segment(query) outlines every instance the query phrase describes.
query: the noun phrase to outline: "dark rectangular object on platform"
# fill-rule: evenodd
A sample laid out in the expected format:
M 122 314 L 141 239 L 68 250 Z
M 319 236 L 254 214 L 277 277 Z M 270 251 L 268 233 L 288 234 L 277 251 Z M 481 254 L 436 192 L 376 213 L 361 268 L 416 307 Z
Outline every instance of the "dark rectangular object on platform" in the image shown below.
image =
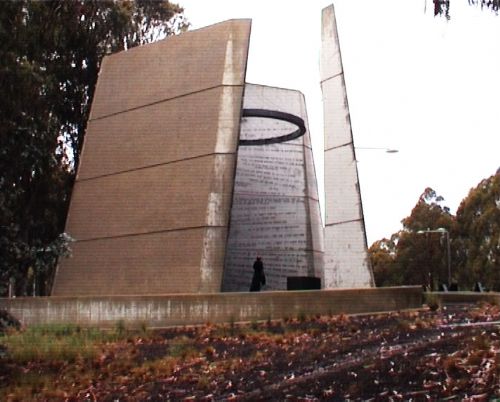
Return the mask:
M 321 289 L 321 279 L 317 277 L 301 276 L 295 277 L 287 277 L 287 290 L 312 290 Z

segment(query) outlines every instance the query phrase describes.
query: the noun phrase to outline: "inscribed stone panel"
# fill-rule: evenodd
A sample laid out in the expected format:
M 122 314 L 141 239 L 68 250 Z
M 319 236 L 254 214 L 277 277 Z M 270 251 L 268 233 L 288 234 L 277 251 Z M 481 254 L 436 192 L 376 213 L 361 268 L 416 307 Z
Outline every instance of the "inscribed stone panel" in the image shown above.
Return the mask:
M 313 256 L 316 245 L 321 247 L 322 243 L 317 237 L 322 235 L 321 228 L 312 228 L 311 224 L 321 224 L 318 207 L 310 206 L 318 203 L 317 190 L 312 162 L 312 152 L 309 146 L 309 133 L 306 129 L 304 135 L 293 140 L 274 144 L 252 145 L 240 145 L 238 152 L 234 194 L 232 207 L 223 286 L 224 291 L 248 291 L 252 274 L 252 265 L 256 255 L 261 255 L 264 262 L 267 281 L 266 287 L 273 290 L 286 289 L 286 277 L 291 276 L 311 276 L 322 269 L 314 264 L 319 262 Z M 304 120 L 304 124 L 307 128 L 307 120 L 303 96 L 297 91 L 248 84 L 245 89 L 244 109 L 254 109 L 291 114 Z M 247 116 L 242 121 L 240 138 L 244 140 L 270 139 L 283 136 L 297 130 L 297 126 L 278 118 Z M 314 183 L 309 183 L 307 179 L 314 179 Z

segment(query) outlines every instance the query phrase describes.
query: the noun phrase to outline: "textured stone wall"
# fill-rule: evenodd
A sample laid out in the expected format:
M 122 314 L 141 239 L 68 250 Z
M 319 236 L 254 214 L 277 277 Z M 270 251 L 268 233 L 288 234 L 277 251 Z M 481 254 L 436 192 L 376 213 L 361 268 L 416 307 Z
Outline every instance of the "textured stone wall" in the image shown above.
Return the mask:
M 158 294 L 188 292 L 219 292 L 221 285 L 232 194 L 250 28 L 250 20 L 232 20 L 106 57 L 101 68 L 65 230 L 75 239 L 72 258 L 62 260 L 56 273 L 53 296 Z
M 315 172 L 309 135 L 304 97 L 299 91 L 250 84 L 246 84 L 243 109 L 256 109 L 272 112 L 284 112 L 303 119 L 305 126 L 305 134 L 293 140 L 271 144 L 245 145 L 246 140 L 274 140 L 298 130 L 297 124 L 275 118 L 243 117 L 241 125 L 240 144 L 238 151 L 236 174 L 223 286 L 224 291 L 249 291 L 253 271 L 252 266 L 257 254 L 262 257 L 267 281 L 265 288 L 275 290 L 286 289 L 286 277 L 291 276 L 316 276 L 322 278 L 322 229 Z
M 124 320 L 127 326 L 131 327 L 145 324 L 151 327 L 227 322 L 278 319 L 303 315 L 330 314 L 347 314 L 403 310 L 422 307 L 422 287 L 401 287 L 399 288 L 357 289 L 347 289 L 312 291 L 266 292 L 254 293 L 234 293 L 146 296 L 43 297 L 35 298 L 0 299 L 0 309 L 6 309 L 25 325 L 69 323 L 87 326 L 114 327 L 119 320 Z

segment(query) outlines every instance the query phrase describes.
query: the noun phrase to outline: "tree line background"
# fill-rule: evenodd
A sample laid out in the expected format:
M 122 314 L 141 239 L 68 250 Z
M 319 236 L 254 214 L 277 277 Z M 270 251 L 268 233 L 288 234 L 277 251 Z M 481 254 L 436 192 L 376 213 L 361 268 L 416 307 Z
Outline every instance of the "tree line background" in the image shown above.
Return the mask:
M 165 0 L 53 0 L 43 1 L 20 0 L 0 2 L 0 142 L 0 296 L 6 294 L 9 283 L 13 280 L 16 295 L 49 295 L 57 259 L 70 253 L 70 237 L 64 233 L 65 222 L 101 60 L 105 55 L 155 41 L 186 30 L 188 25 L 181 6 Z M 403 219 L 403 230 L 373 244 L 369 250 L 377 286 L 408 284 L 428 284 L 431 275 L 435 283 L 444 281 L 445 249 L 439 240 L 439 234 L 417 235 L 418 230 L 443 227 L 450 231 L 454 279 L 465 286 L 479 279 L 492 289 L 500 289 L 499 267 L 500 205 L 500 174 L 484 180 L 470 192 L 454 217 L 442 203 L 442 199 L 431 189 L 426 189 L 408 218 Z M 435 15 L 450 18 L 450 1 L 433 0 Z M 470 3 L 498 12 L 498 0 L 466 0 Z
M 425 189 L 410 215 L 402 220 L 403 229 L 394 234 L 389 238 L 384 238 L 373 243 L 369 250 L 370 258 L 377 286 L 410 285 L 424 285 L 437 291 L 439 284 L 448 284 L 447 247 L 445 233 L 424 231 L 444 228 L 449 232 L 452 281 L 456 283 L 460 290 L 471 290 L 476 282 L 480 282 L 489 289 L 500 291 L 500 168 L 496 174 L 481 181 L 462 201 L 455 215 L 451 214 L 449 208 L 443 205 L 444 199 L 431 188 Z

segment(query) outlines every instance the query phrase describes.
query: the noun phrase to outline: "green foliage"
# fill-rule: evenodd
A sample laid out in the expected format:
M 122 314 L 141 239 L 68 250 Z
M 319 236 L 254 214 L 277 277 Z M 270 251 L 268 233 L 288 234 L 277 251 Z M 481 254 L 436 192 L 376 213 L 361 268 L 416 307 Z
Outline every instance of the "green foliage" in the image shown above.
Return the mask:
M 500 291 L 500 172 L 478 183 L 477 187 L 470 190 L 469 194 L 462 202 L 457 211 L 457 221 L 460 229 L 459 236 L 461 244 L 461 258 L 457 267 L 460 273 L 460 280 L 471 287 L 477 281 L 482 282 L 487 288 Z
M 8 281 L 12 277 L 17 280 L 16 294 L 31 294 L 34 288 L 37 294 L 48 294 L 57 257 L 68 253 L 68 238 L 63 233 L 73 180 L 78 163 L 88 116 L 100 65 L 104 55 L 153 41 L 184 29 L 187 25 L 182 16 L 182 8 L 165 0 L 147 1 L 78 0 L 70 1 L 25 1 L 3 2 L 0 8 L 0 133 L 0 256 L 0 295 L 5 294 Z
M 433 311 L 435 311 L 439 309 L 440 305 L 439 299 L 437 295 L 433 293 L 426 292 L 425 294 L 424 292 L 424 301 L 427 306 Z
M 115 331 L 118 336 L 123 336 L 124 333 L 125 335 L 126 329 L 125 321 L 122 319 L 121 319 L 117 321 L 115 325 Z
M 307 316 L 306 315 L 303 311 L 299 311 L 298 315 L 297 316 L 297 320 L 298 318 L 299 322 L 303 323 L 307 320 Z
M 392 235 L 391 240 L 383 239 L 376 242 L 370 247 L 369 252 L 377 286 L 406 285 L 417 284 L 430 286 L 435 290 L 438 284 L 447 282 L 447 248 L 445 236 L 441 233 L 422 233 L 422 231 L 444 228 L 449 232 L 452 281 L 457 282 L 461 290 L 471 290 L 476 282 L 480 282 L 491 290 L 500 291 L 500 170 L 494 175 L 481 181 L 476 188 L 471 189 L 469 193 L 459 206 L 456 216 L 450 214 L 449 209 L 440 205 L 443 200 L 433 189 L 426 189 L 409 216 L 402 221 L 404 229 Z
M 149 331 L 148 323 L 145 321 L 143 321 L 139 323 L 139 330 L 140 334 L 145 335 L 147 335 Z
M 397 276 L 398 272 L 396 262 L 396 245 L 393 240 L 384 238 L 373 243 L 369 250 L 370 260 L 374 275 L 376 285 L 380 287 L 387 286 L 391 286 L 396 284 L 400 284 Z
M 432 188 L 426 188 L 422 194 L 421 194 L 417 203 L 411 212 L 410 216 L 406 217 L 402 221 L 403 226 L 406 231 L 416 231 L 426 229 L 433 229 L 441 227 L 445 227 L 450 224 L 450 220 L 451 216 L 449 208 L 440 204 L 444 201 L 444 198 L 436 193 Z
M 444 16 L 448 21 L 450 18 L 450 0 L 433 0 L 434 10 L 434 16 Z M 469 4 L 475 6 L 479 6 L 483 9 L 487 9 L 492 11 L 497 14 L 498 14 L 500 7 L 500 0 L 467 0 Z
M 192 339 L 185 336 L 177 337 L 170 341 L 169 346 L 169 356 L 174 357 L 178 357 L 184 359 L 196 356 L 198 356 L 200 352 L 198 350 L 195 345 L 195 341 Z
M 69 325 L 52 325 L 48 326 L 38 326 L 30 327 L 23 331 L 15 331 L 0 338 L 0 344 L 6 347 L 8 357 L 19 363 L 25 363 L 31 361 L 51 360 L 56 361 L 60 360 L 72 362 L 80 358 L 94 358 L 98 352 L 98 345 L 100 344 L 118 339 L 116 335 L 110 332 L 106 332 L 93 328 L 89 328 L 83 329 L 77 326 Z
M 402 220 L 403 230 L 392 235 L 390 240 L 386 239 L 375 242 L 370 248 L 369 252 L 377 286 L 414 285 L 421 285 L 430 286 L 435 289 L 439 283 L 447 283 L 446 246 L 440 233 L 417 233 L 423 230 L 434 230 L 438 228 L 444 228 L 451 232 L 454 231 L 455 222 L 447 207 L 441 205 L 444 199 L 431 188 L 427 188 L 421 195 L 410 215 Z

